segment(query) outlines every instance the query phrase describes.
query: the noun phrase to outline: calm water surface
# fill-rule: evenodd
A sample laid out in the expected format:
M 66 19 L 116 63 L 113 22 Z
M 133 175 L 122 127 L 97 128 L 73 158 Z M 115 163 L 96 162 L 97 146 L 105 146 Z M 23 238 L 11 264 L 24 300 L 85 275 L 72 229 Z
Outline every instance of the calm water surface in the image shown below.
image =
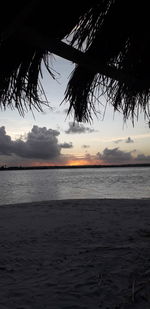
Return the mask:
M 105 198 L 150 198 L 150 168 L 137 167 L 131 168 L 111 168 L 69 169 L 40 170 L 8 171 L 0 171 L 0 205 L 24 202 L 41 201 L 62 199 Z

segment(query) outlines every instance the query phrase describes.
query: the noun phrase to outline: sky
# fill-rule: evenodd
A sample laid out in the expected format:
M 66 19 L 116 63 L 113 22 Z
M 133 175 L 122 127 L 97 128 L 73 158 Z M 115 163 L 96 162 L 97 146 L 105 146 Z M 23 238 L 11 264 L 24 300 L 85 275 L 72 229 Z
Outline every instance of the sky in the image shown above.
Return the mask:
M 56 80 L 52 79 L 43 66 L 43 78 L 42 82 L 50 107 L 43 106 L 43 113 L 35 111 L 26 113 L 24 117 L 20 116 L 17 110 L 6 109 L 5 111 L 1 110 L 0 133 L 0 166 L 34 166 L 69 165 L 104 164 L 108 165 L 113 164 L 121 164 L 150 163 L 150 130 L 147 122 L 144 118 L 143 112 L 139 115 L 139 119 L 133 125 L 131 119 L 124 123 L 122 114 L 118 112 L 114 112 L 111 105 L 106 105 L 106 101 L 104 97 L 101 98 L 101 104 L 97 107 L 98 113 L 96 118 L 93 114 L 93 119 L 92 123 L 74 123 L 73 113 L 67 117 L 67 111 L 69 106 L 69 102 L 62 102 L 64 98 L 64 94 L 70 75 L 74 68 L 74 64 L 55 55 L 50 61 L 50 66 L 55 70 Z

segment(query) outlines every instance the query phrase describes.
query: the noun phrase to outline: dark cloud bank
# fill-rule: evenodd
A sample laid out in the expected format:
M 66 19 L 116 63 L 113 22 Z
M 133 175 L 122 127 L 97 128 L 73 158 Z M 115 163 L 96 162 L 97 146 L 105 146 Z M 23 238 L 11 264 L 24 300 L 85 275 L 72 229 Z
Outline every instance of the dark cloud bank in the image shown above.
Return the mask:
M 6 134 L 5 128 L 3 125 L 0 129 L 0 154 L 2 161 L 6 159 L 7 162 L 14 164 L 13 162 L 23 164 L 27 163 L 29 159 L 29 161 L 43 163 L 43 164 L 47 163 L 60 164 L 60 165 L 67 164 L 71 160 L 77 160 L 77 158 L 71 155 L 65 155 L 61 154 L 61 149 L 68 149 L 73 148 L 72 143 L 58 143 L 58 137 L 60 134 L 59 130 L 48 129 L 45 127 L 42 128 L 37 126 L 33 126 L 32 130 L 28 133 L 25 141 L 21 138 L 13 141 L 10 136 Z M 128 152 L 123 151 L 117 147 L 112 149 L 107 148 L 106 147 L 102 153 L 99 152 L 95 155 L 91 155 L 86 153 L 84 157 L 82 158 L 89 162 L 89 164 L 95 164 L 94 162 L 98 162 L 96 164 L 119 164 L 150 163 L 150 157 L 143 154 L 136 155 L 136 150 Z M 89 147 L 89 145 L 82 145 L 85 149 Z
M 0 155 L 10 155 L 14 154 L 20 157 L 24 158 L 33 159 L 52 160 L 59 157 L 61 153 L 61 149 L 64 148 L 71 148 L 73 147 L 72 143 L 66 143 L 60 144 L 58 143 L 58 139 L 57 137 L 59 136 L 60 132 L 56 130 L 48 129 L 45 127 L 41 128 L 37 126 L 33 126 L 32 130 L 27 135 L 27 137 L 25 141 L 20 138 L 20 139 L 13 141 L 10 136 L 9 137 L 6 133 L 5 128 L 4 126 L 0 128 Z
M 117 147 L 112 149 L 105 148 L 103 152 L 101 153 L 98 152 L 97 155 L 97 159 L 102 160 L 104 163 L 109 164 L 128 164 L 133 163 L 131 164 L 142 163 L 150 163 L 150 156 L 145 156 L 147 155 L 141 154 L 137 155 L 136 157 L 132 155 L 137 151 L 134 150 L 130 152 L 126 152 L 121 150 Z
M 129 162 L 133 160 L 133 157 L 131 152 L 125 152 L 118 149 L 120 148 L 115 148 L 111 149 L 105 148 L 102 154 L 100 153 L 97 154 L 98 158 L 109 164 L 113 164 L 112 163 L 116 164 L 124 162 L 125 164 L 125 162 Z

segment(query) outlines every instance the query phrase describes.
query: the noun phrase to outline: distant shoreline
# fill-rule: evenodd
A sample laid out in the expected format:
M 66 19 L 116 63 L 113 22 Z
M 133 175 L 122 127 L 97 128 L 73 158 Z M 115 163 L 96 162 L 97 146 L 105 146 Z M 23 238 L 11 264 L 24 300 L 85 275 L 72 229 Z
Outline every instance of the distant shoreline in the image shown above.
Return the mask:
M 41 169 L 39 170 L 48 169 L 71 169 L 88 168 L 117 168 L 124 167 L 122 168 L 137 167 L 150 167 L 150 164 L 148 163 L 146 164 L 129 164 L 111 165 L 79 165 L 61 166 L 25 166 L 27 167 L 21 166 L 9 166 L 11 167 L 2 166 L 0 167 L 0 171 L 20 170 L 34 170 Z

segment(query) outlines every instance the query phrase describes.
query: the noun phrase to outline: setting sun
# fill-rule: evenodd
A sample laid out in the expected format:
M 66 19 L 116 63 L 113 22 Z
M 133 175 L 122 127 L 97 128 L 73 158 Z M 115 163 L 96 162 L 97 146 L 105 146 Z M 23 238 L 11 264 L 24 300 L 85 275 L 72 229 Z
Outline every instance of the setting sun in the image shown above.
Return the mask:
M 80 160 L 70 160 L 67 165 L 72 166 L 85 165 L 89 165 L 89 164 L 88 160 L 82 159 L 78 159 Z

